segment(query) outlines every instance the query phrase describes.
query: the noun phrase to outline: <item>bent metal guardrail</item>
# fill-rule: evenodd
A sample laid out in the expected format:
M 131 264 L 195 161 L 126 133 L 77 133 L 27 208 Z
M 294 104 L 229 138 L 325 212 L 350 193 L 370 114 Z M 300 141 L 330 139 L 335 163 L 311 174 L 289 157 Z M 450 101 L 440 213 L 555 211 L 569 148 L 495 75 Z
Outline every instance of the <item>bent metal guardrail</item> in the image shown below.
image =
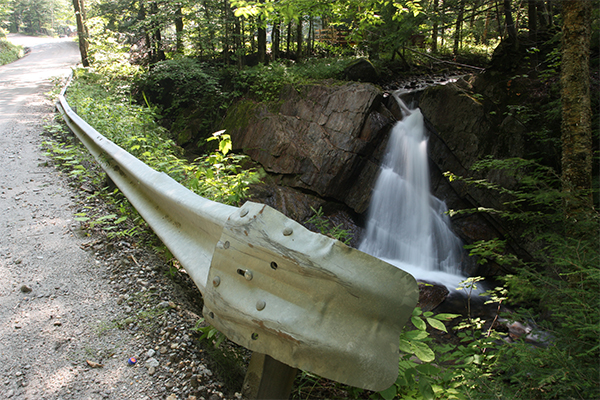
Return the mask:
M 390 387 L 398 377 L 399 335 L 417 302 L 418 288 L 415 279 L 409 274 L 387 263 L 325 236 L 311 232 L 301 225 L 266 205 L 248 202 L 239 208 L 217 203 L 196 195 L 165 174 L 157 172 L 103 136 L 73 112 L 65 99 L 63 90 L 56 105 L 69 127 L 94 156 L 110 177 L 187 271 L 203 295 L 205 319 L 233 341 L 253 351 L 266 354 L 281 362 L 352 386 L 379 391 Z

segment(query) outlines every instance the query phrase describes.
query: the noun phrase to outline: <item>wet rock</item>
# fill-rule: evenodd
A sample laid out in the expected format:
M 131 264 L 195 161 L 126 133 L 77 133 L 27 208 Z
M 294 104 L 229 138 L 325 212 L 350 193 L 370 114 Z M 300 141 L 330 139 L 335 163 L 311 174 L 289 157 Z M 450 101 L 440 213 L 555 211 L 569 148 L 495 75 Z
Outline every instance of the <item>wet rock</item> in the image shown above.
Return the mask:
M 423 312 L 435 310 L 434 309 L 438 306 L 448 297 L 449 291 L 446 287 L 438 284 L 420 281 L 418 285 L 419 287 L 419 298 L 417 306 L 421 308 Z
M 426 120 L 426 124 L 429 131 L 428 149 L 431 162 L 431 181 L 432 191 L 435 196 L 444 200 L 450 209 L 464 209 L 480 207 L 502 209 L 509 198 L 494 191 L 484 190 L 457 180 L 450 182 L 442 176 L 442 172 L 449 171 L 463 177 L 485 178 L 509 188 L 516 184 L 513 177 L 497 170 L 478 175 L 469 170 L 474 163 L 489 155 L 496 158 L 521 157 L 525 154 L 524 142 L 525 129 L 514 117 L 505 117 L 496 121 L 490 110 L 491 105 L 482 100 L 482 96 L 475 93 L 470 81 L 462 79 L 454 83 L 429 87 L 418 95 L 419 106 Z M 468 216 L 458 216 L 452 220 L 456 233 L 467 243 L 505 236 L 512 228 L 495 216 L 479 214 Z M 488 264 L 484 269 L 471 266 L 471 273 L 484 276 L 493 276 L 506 273 L 500 266 Z M 515 241 L 509 243 L 510 250 L 527 260 L 529 251 L 521 249 L 527 244 L 516 238 L 522 236 L 515 231 Z

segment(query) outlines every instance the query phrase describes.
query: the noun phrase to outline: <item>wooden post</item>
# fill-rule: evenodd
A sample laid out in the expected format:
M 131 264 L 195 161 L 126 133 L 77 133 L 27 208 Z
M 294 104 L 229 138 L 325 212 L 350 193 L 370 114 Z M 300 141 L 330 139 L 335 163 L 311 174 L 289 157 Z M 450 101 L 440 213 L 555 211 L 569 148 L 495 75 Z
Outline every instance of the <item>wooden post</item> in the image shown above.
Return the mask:
M 295 377 L 297 373 L 297 369 L 280 362 L 267 355 L 254 352 L 251 358 L 245 378 L 242 390 L 243 397 L 251 400 L 260 399 L 289 399 Z

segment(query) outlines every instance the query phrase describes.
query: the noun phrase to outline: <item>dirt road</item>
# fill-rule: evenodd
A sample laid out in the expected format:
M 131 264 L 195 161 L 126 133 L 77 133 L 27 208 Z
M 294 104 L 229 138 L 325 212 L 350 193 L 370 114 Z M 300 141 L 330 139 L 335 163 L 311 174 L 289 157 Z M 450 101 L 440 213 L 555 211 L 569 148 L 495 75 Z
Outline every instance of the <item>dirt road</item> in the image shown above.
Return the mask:
M 194 347 L 189 331 L 199 316 L 181 306 L 185 301 L 178 299 L 160 269 L 161 265 L 137 253 L 134 259 L 131 246 L 124 246 L 131 254 L 108 251 L 85 235 L 73 217 L 76 196 L 60 172 L 50 165 L 41 150 L 43 125 L 53 117 L 55 107 L 45 94 L 52 88 L 51 77 L 66 75 L 79 59 L 77 44 L 70 40 L 42 39 L 13 36 L 8 40 L 31 47 L 31 52 L 21 60 L 0 68 L 0 230 L 0 399 L 174 399 L 221 398 L 220 385 L 201 361 L 200 351 Z M 152 313 L 154 328 L 144 330 L 138 325 L 141 308 Z M 137 357 L 138 361 L 134 366 L 128 364 L 129 357 Z M 118 324 L 127 318 L 128 324 Z

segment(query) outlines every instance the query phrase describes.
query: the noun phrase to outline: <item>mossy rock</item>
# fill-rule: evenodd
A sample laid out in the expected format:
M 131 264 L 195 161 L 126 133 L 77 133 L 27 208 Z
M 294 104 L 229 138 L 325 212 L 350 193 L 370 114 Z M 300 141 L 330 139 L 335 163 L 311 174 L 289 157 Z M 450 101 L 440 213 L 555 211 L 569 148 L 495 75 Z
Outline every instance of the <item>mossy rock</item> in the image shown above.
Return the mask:
M 375 83 L 379 81 L 379 74 L 376 69 L 371 62 L 364 58 L 360 58 L 350 63 L 344 70 L 344 75 L 347 80 L 365 82 Z

